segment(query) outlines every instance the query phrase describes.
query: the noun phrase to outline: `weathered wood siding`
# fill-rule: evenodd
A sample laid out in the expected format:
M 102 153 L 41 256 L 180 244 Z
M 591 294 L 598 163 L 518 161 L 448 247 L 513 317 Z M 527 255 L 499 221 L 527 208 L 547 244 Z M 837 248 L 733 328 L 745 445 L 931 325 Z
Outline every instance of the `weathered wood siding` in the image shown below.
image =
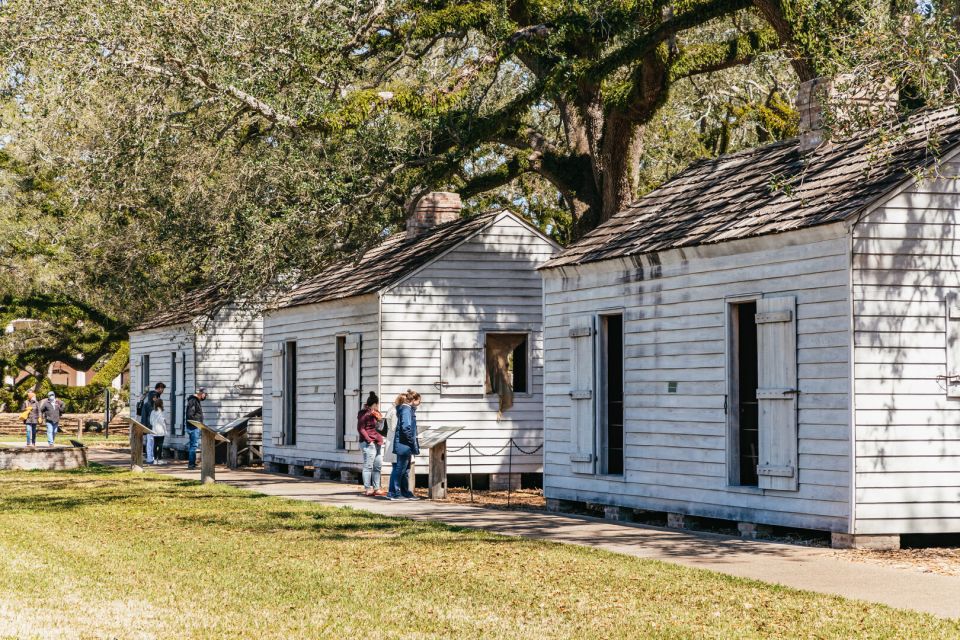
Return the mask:
M 913 185 L 862 219 L 853 229 L 853 263 L 855 346 L 856 483 L 855 532 L 867 534 L 960 532 L 960 398 L 948 396 L 943 376 L 947 373 L 947 300 L 960 293 L 960 186 L 952 176 L 960 175 L 960 164 L 951 161 L 942 167 L 943 177 Z
M 382 301 L 383 343 L 381 395 L 385 402 L 410 387 L 424 396 L 417 420 L 421 426 L 462 425 L 468 427 L 448 441 L 448 449 L 455 450 L 469 442 L 485 454 L 493 454 L 507 446 L 511 438 L 528 452 L 538 448 L 543 440 L 542 278 L 535 269 L 555 253 L 556 247 L 510 216 L 502 216 L 497 222 L 384 294 Z M 514 405 L 498 419 L 499 395 L 440 393 L 438 384 L 441 379 L 441 339 L 474 339 L 482 349 L 487 332 L 528 334 L 530 392 L 515 395 Z M 473 471 L 479 473 L 506 473 L 511 466 L 507 449 L 497 455 L 473 455 Z M 513 449 L 512 472 L 539 472 L 542 467 L 542 450 L 527 456 Z M 456 474 L 469 471 L 466 449 L 448 454 L 448 472 Z
M 361 401 L 366 399 L 369 391 L 378 389 L 378 330 L 379 302 L 376 294 L 347 299 L 282 309 L 267 314 L 264 323 L 263 416 L 264 428 L 264 460 L 269 461 L 300 461 L 307 464 L 326 463 L 360 469 L 362 457 L 356 446 L 356 414 L 360 407 L 347 409 L 347 447 L 339 451 L 336 446 L 335 411 L 336 368 L 335 364 L 337 336 L 361 333 Z M 272 351 L 274 343 L 295 341 L 297 345 L 297 407 L 296 446 L 275 445 L 272 436 Z
M 850 376 L 849 237 L 841 225 L 665 253 L 637 260 L 615 260 L 544 272 L 545 278 L 546 437 L 545 492 L 548 497 L 788 526 L 848 531 L 850 492 Z M 751 294 L 796 297 L 797 320 L 799 491 L 789 491 L 727 486 L 727 417 L 726 298 Z M 620 310 L 624 311 L 625 471 L 623 476 L 576 475 L 571 468 L 570 319 L 590 313 Z M 676 393 L 669 393 L 670 382 L 676 382 Z
M 198 323 L 194 377 L 195 384 L 186 388 L 187 395 L 192 394 L 198 386 L 208 389 L 208 399 L 203 403 L 205 423 L 218 428 L 261 406 L 262 400 L 262 366 L 263 320 L 261 314 L 231 306 L 220 311 L 211 320 Z
M 131 332 L 129 337 L 130 347 L 130 396 L 131 412 L 135 412 L 135 407 L 144 390 L 141 385 L 141 367 L 142 356 L 146 355 L 150 356 L 150 385 L 151 389 L 158 381 L 168 385 L 163 397 L 170 432 L 164 442 L 164 446 L 178 446 L 186 442 L 185 438 L 179 435 L 183 427 L 183 403 L 177 406 L 176 425 L 171 420 L 175 399 L 171 398 L 171 361 L 174 353 L 181 353 L 186 362 L 185 368 L 187 389 L 192 389 L 194 385 L 194 336 L 192 324 L 187 323 L 183 324 Z
M 240 375 L 244 363 L 259 363 L 262 359 L 262 317 L 234 307 L 227 307 L 211 319 L 130 333 L 131 363 L 131 405 L 135 405 L 143 390 L 135 388 L 140 382 L 140 356 L 150 355 L 150 388 L 160 381 L 167 385 L 163 398 L 171 431 L 164 446 L 184 447 L 188 439 L 182 433 L 184 422 L 185 399 L 201 385 L 208 389 L 208 397 L 203 406 L 205 421 L 212 426 L 218 427 L 260 406 L 262 399 L 262 387 L 258 375 Z M 172 357 L 179 352 L 185 357 L 184 382 L 176 398 L 172 397 Z M 177 406 L 176 425 L 170 422 L 174 402 Z

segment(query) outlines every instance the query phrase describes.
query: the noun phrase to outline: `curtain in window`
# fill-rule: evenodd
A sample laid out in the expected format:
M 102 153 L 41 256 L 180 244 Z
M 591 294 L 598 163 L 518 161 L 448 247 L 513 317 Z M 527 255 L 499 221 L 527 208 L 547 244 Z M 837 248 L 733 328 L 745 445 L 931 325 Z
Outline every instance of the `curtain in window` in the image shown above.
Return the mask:
M 512 377 L 510 371 L 509 359 L 515 349 L 521 345 L 526 339 L 526 335 L 510 334 L 487 334 L 486 339 L 486 365 L 487 369 L 486 392 L 499 394 L 499 415 L 513 406 L 513 394 Z

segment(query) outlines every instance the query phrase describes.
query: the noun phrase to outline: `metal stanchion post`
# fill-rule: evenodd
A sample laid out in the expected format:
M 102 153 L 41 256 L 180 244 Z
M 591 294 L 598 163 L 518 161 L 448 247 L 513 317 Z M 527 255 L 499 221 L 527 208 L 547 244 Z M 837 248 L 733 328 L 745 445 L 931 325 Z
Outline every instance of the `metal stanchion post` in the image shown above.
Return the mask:
M 511 504 L 512 484 L 512 454 L 514 443 L 513 439 L 510 438 L 508 446 L 509 447 L 508 454 L 508 476 L 507 480 L 508 484 L 508 500 L 507 504 L 508 508 Z
M 472 463 L 472 444 L 468 442 L 467 444 L 468 456 L 469 481 L 470 493 L 470 502 L 473 503 L 474 501 L 473 486 Z

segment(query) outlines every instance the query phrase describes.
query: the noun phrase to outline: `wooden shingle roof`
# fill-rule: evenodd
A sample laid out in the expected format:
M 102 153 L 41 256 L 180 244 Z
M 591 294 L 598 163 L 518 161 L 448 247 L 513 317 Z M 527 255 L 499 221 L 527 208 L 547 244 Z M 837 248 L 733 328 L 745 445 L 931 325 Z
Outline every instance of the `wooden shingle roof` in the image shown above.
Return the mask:
M 492 223 L 504 211 L 495 211 L 469 218 L 463 218 L 436 226 L 411 239 L 407 239 L 405 232 L 396 233 L 386 238 L 382 243 L 366 252 L 356 260 L 345 259 L 334 264 L 316 276 L 305 281 L 280 300 L 276 307 L 281 308 L 324 302 L 377 292 L 401 280 L 413 271 L 437 258 Z
M 219 285 L 212 285 L 203 287 L 188 293 L 177 303 L 169 306 L 159 313 L 134 326 L 132 330 L 137 331 L 152 329 L 188 323 L 201 316 L 210 315 L 223 306 L 228 303 L 228 298 L 223 295 Z
M 956 107 L 921 112 L 904 121 L 892 134 L 871 130 L 821 147 L 806 155 L 800 153 L 795 139 L 695 163 L 570 246 L 540 268 L 548 269 L 777 233 L 845 220 L 870 206 L 960 142 L 960 114 Z

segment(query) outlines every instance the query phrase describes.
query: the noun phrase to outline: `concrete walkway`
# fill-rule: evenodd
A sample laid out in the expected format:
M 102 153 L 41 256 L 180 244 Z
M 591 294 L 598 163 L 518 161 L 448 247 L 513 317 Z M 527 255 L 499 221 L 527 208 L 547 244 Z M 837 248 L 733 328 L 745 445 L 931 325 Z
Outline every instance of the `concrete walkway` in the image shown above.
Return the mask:
M 960 577 L 945 576 L 908 569 L 846 561 L 829 549 L 804 547 L 606 521 L 594 518 L 539 512 L 518 512 L 426 501 L 403 502 L 363 497 L 357 486 L 247 470 L 233 471 L 217 467 L 217 482 L 274 496 L 366 510 L 379 514 L 435 521 L 497 533 L 593 547 L 643 558 L 654 559 L 812 591 L 885 604 L 894 607 L 925 612 L 944 617 L 960 617 Z M 129 465 L 129 454 L 114 451 L 90 449 L 88 455 L 92 462 L 120 466 Z M 199 471 L 187 471 L 183 463 L 151 468 L 158 474 L 199 480 Z

